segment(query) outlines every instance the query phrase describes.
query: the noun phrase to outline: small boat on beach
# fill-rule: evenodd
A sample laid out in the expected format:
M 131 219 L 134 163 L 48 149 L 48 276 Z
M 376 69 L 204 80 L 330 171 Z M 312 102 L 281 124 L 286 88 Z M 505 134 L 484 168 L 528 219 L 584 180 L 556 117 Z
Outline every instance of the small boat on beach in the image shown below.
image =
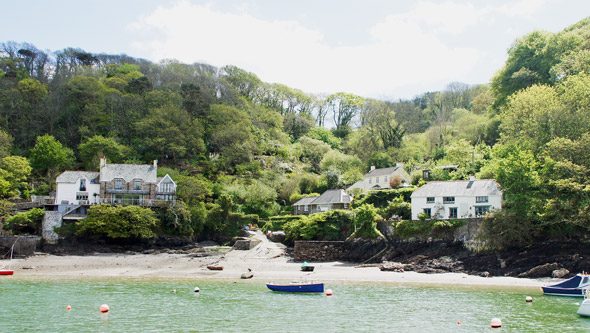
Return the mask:
M 14 271 L 13 270 L 5 269 L 0 269 L 0 275 L 13 275 Z
M 310 263 L 304 262 L 301 266 L 301 271 L 312 271 L 314 270 L 314 266 L 309 264 Z
M 300 293 L 324 293 L 324 283 L 302 282 L 293 282 L 288 284 L 279 284 L 267 283 L 266 285 L 270 290 L 279 292 Z
M 210 265 L 206 267 L 210 270 L 222 270 L 225 268 L 222 266 Z
M 567 296 L 578 297 L 583 297 L 586 289 L 590 289 L 590 278 L 588 274 L 581 273 L 567 280 L 560 283 L 548 286 L 542 287 L 543 293 L 547 295 Z

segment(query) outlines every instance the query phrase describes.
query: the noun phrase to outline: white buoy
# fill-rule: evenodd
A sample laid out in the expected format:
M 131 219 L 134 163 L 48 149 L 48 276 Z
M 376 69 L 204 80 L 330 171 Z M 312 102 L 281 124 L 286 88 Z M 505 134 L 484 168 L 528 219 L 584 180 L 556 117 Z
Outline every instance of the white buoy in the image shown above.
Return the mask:
M 105 313 L 109 311 L 110 309 L 108 305 L 106 304 L 102 304 L 100 307 L 100 312 Z
M 333 295 L 333 291 L 331 289 L 327 289 L 325 293 L 327 297 L 328 296 L 332 296 Z
M 527 296 L 526 298 L 526 302 L 532 302 L 533 300 L 533 298 L 531 296 Z
M 199 293 L 200 291 L 201 290 L 197 287 L 195 287 L 194 290 L 195 293 Z
M 498 318 L 493 318 L 491 321 L 491 327 L 494 328 L 498 328 L 502 326 L 502 323 L 500 319 Z

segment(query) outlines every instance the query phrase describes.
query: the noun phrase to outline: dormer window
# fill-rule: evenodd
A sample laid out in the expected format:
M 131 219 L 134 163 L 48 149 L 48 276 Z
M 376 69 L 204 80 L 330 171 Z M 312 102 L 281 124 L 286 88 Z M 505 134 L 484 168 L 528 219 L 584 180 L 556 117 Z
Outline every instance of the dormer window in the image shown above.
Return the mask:
M 134 183 L 134 190 L 141 190 L 141 180 L 135 180 Z
M 120 190 L 122 189 L 122 179 L 115 179 L 114 186 L 115 189 Z
M 80 179 L 80 186 L 79 191 L 86 191 L 86 179 Z

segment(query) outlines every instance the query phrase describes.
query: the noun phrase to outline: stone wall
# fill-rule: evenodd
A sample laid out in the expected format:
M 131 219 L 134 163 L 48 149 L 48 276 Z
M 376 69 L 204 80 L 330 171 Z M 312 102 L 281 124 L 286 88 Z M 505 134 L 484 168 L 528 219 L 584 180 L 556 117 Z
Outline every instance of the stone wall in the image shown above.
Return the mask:
M 307 261 L 313 261 L 317 262 L 328 261 L 335 261 L 340 260 L 343 256 L 343 251 L 344 241 L 295 241 L 294 248 L 294 261 L 298 262 Z
M 42 223 L 42 236 L 46 243 L 51 244 L 56 244 L 60 236 L 54 231 L 54 227 L 61 227 L 62 221 L 63 213 L 59 211 L 46 211 L 43 218 Z
M 10 251 L 14 244 L 13 253 L 13 257 L 32 256 L 36 250 L 37 244 L 40 240 L 38 236 L 2 236 L 0 239 L 0 247 L 6 249 L 7 253 L 0 253 L 0 257 L 10 258 Z

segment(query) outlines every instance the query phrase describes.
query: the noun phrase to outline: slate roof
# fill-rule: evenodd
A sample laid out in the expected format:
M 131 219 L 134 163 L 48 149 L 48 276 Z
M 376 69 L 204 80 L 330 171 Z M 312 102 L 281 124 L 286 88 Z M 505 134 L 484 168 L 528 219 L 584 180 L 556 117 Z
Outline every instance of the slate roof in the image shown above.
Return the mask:
M 430 197 L 453 196 L 486 196 L 501 195 L 502 193 L 497 182 L 493 179 L 488 179 L 484 180 L 477 180 L 469 181 L 471 180 L 449 181 L 431 181 L 412 193 L 411 198 L 421 197 Z
M 77 180 L 83 178 L 90 180 L 97 179 L 99 176 L 99 172 L 76 171 L 64 171 L 63 173 L 59 175 L 56 179 L 56 183 L 76 183 Z M 98 179 L 97 182 L 98 184 Z
M 176 184 L 168 174 L 167 174 L 163 177 L 157 177 L 157 184 L 160 184 L 163 180 L 167 178 L 168 179 L 173 183 Z
M 399 167 L 397 165 L 396 167 L 392 167 L 386 168 L 375 169 L 366 174 L 365 177 L 373 177 L 389 175 L 396 171 Z
M 294 204 L 294 206 L 298 206 L 309 205 L 316 199 L 320 196 L 314 196 L 312 197 L 306 197 L 301 199 Z
M 313 204 L 318 204 L 339 203 L 349 203 L 352 201 L 352 197 L 343 190 L 341 189 L 332 189 L 326 191 L 323 193 L 313 201 Z
M 120 164 L 107 164 L 101 168 L 100 175 L 100 181 L 111 181 L 116 178 L 123 178 L 126 182 L 130 182 L 134 179 L 141 179 L 147 183 L 157 183 L 157 168 L 153 165 Z

